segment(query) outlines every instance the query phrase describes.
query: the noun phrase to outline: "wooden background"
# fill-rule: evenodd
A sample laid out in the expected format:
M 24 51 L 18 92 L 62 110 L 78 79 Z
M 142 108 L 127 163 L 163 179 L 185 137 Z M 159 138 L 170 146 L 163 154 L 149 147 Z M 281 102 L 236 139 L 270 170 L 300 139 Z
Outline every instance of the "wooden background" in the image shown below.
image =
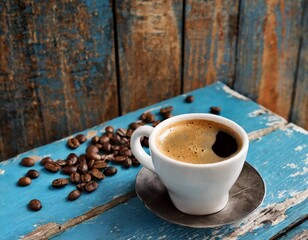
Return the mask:
M 205 86 L 219 80 L 277 113 L 303 127 L 308 128 L 308 0 L 302 0 L 172 0 L 111 0 L 49 0 L 0 0 L 0 161 L 32 148 L 48 143 L 131 111 L 191 90 Z

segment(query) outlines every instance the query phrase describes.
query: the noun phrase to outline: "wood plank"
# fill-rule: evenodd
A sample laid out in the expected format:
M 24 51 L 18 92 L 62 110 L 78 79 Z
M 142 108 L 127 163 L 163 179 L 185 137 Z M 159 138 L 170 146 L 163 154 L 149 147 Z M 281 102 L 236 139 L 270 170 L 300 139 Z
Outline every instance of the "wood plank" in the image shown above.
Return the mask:
M 238 60 L 236 68 L 236 76 L 234 88 L 240 92 L 282 116 L 287 118 L 291 107 L 293 84 L 294 80 L 301 28 L 300 27 L 303 4 L 304 0 L 295 1 L 283 0 L 279 1 L 261 0 L 255 0 L 251 1 L 241 1 L 240 14 L 238 44 Z
M 307 129 L 308 129 L 308 5 L 307 0 L 304 5 L 302 24 L 303 24 L 302 29 L 302 35 L 301 50 L 299 60 L 298 72 L 297 77 L 296 86 L 294 90 L 295 92 L 294 103 L 292 107 L 291 120 L 297 124 Z
M 116 22 L 117 26 L 120 82 L 120 91 L 122 114 L 171 97 L 179 94 L 181 86 L 181 48 L 182 26 L 182 0 L 171 1 L 161 0 L 157 1 L 141 0 L 120 0 L 116 2 Z
M 41 172 L 41 176 L 37 179 L 29 186 L 25 188 L 18 187 L 15 182 L 29 170 L 19 165 L 20 160 L 26 156 L 35 156 L 36 160 L 46 156 L 50 156 L 54 159 L 64 159 L 69 153 L 74 152 L 79 155 L 84 152 L 87 144 L 83 144 L 77 150 L 71 150 L 67 148 L 66 143 L 67 138 L 61 140 L 21 154 L 7 161 L 0 163 L 0 180 L 1 184 L 0 193 L 0 208 L 4 210 L 0 212 L 0 223 L 1 227 L 0 238 L 16 238 L 30 233 L 40 226 L 50 223 L 63 224 L 76 217 L 83 215 L 91 209 L 101 206 L 113 200 L 116 196 L 123 195 L 134 190 L 135 178 L 141 167 L 135 167 L 128 169 L 119 169 L 119 173 L 113 177 L 104 179 L 98 190 L 90 194 L 84 194 L 74 202 L 70 202 L 66 200 L 67 194 L 74 189 L 74 185 L 69 185 L 62 189 L 52 189 L 50 185 L 53 179 L 64 176 L 60 173 L 53 174 L 45 171 L 42 166 L 36 164 L 33 168 Z M 276 126 L 280 126 L 285 123 L 284 119 L 264 109 L 257 104 L 237 93 L 221 83 L 217 83 L 190 93 L 194 96 L 195 101 L 189 104 L 184 101 L 186 94 L 175 97 L 114 119 L 82 132 L 90 138 L 94 135 L 99 135 L 104 131 L 104 127 L 108 125 L 112 125 L 116 128 L 123 127 L 127 127 L 130 122 L 136 121 L 144 111 L 152 111 L 157 119 L 159 118 L 159 108 L 167 106 L 174 106 L 173 115 L 188 113 L 203 112 L 208 113 L 210 106 L 220 106 L 222 109 L 221 115 L 233 120 L 238 123 L 248 132 L 260 137 L 260 131 L 266 131 L 272 129 Z M 44 206 L 41 211 L 35 213 L 28 210 L 26 206 L 29 200 L 35 198 L 39 198 Z
M 238 30 L 238 10 L 239 0 L 225 1 L 220 0 L 210 1 L 200 1 L 189 0 L 185 2 L 185 18 L 184 63 L 183 75 L 184 91 L 185 92 L 204 86 L 218 80 L 232 85 L 235 69 L 235 64 L 236 42 Z
M 59 139 L 72 133 L 87 128 L 118 115 L 117 92 L 114 57 L 113 17 L 112 9 L 108 0 L 100 1 L 75 0 L 71 1 L 48 1 L 30 0 L 21 4 L 17 1 L 7 1 L 0 13 L 1 17 L 0 46 L 1 57 L 0 64 L 0 111 L 1 115 L 0 126 L 0 160 L 11 157 L 19 152 Z
M 55 237 L 54 239 L 81 238 L 89 237 L 94 239 L 103 236 L 108 236 L 108 239 L 132 239 L 136 238 L 145 239 L 240 239 L 268 239 L 287 226 L 308 212 L 308 193 L 307 184 L 302 184 L 307 180 L 308 132 L 294 125 L 291 124 L 284 128 L 277 130 L 251 142 L 247 158 L 247 161 L 251 164 L 258 170 L 265 181 L 267 190 L 266 196 L 263 203 L 256 211 L 240 222 L 220 227 L 200 229 L 178 226 L 169 223 L 161 219 L 149 211 L 137 197 L 130 200 L 125 204 L 121 204 L 97 217 L 81 224 Z

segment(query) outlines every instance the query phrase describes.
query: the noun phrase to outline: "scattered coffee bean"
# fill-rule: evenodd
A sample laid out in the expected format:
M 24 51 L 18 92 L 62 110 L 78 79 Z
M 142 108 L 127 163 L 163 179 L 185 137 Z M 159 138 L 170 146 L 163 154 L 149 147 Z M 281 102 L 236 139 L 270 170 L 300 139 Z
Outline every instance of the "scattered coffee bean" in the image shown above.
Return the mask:
M 77 166 L 69 165 L 64 167 L 63 167 L 61 171 L 63 174 L 69 175 L 77 171 Z
M 90 159 L 99 160 L 101 159 L 101 155 L 97 154 L 99 153 L 91 152 L 86 152 L 86 156 L 87 160 L 92 160 Z
M 94 182 L 95 181 L 91 181 L 87 183 L 86 184 L 84 188 L 87 192 L 91 192 L 95 191 L 98 187 L 98 183 Z
M 96 146 L 92 145 L 90 145 L 86 148 L 86 152 L 93 152 L 98 153 L 99 151 L 99 150 Z
M 146 112 L 142 113 L 142 115 L 140 117 L 141 120 L 144 121 L 145 121 L 147 116 L 147 112 Z
M 52 185 L 52 186 L 56 188 L 61 188 L 65 186 L 69 183 L 69 180 L 66 178 L 60 178 L 53 180 Z
M 44 168 L 49 171 L 52 172 L 58 172 L 61 168 L 61 166 L 54 162 L 46 162 L 48 163 L 44 164 Z
M 93 159 L 92 159 L 87 162 L 88 168 L 88 169 L 92 169 L 94 164 L 96 161 Z
M 130 168 L 132 165 L 132 160 L 129 158 L 128 158 L 122 162 L 122 165 L 126 168 Z
M 60 159 L 55 162 L 62 167 L 66 165 L 67 165 L 67 164 L 66 160 L 64 160 Z
M 44 157 L 40 162 L 43 166 L 48 162 L 50 163 L 54 162 L 52 158 L 48 157 Z
M 97 161 L 94 163 L 92 168 L 95 169 L 103 169 L 107 167 L 108 166 L 106 162 L 101 160 L 102 161 Z
M 127 156 L 117 156 L 112 160 L 116 163 L 121 163 L 127 159 Z
M 172 113 L 167 113 L 163 114 L 164 119 L 167 119 L 173 116 Z
M 30 177 L 21 177 L 18 181 L 18 185 L 21 186 L 27 186 L 31 184 L 31 181 Z
M 109 133 L 113 133 L 114 132 L 114 128 L 111 126 L 106 126 L 105 129 L 106 132 Z
M 84 174 L 83 173 L 80 177 L 80 181 L 85 183 L 90 182 L 92 178 L 90 174 L 88 173 Z
M 138 160 L 134 157 L 131 157 L 133 167 L 134 166 L 139 166 L 140 164 Z
M 214 107 L 210 107 L 210 113 L 214 114 L 219 115 L 221 111 L 221 108 L 220 107 L 212 106 Z
M 158 121 L 154 121 L 152 124 L 153 127 L 155 127 L 162 121 L 156 120 Z
M 117 129 L 116 133 L 120 136 L 122 137 L 126 136 L 126 132 L 127 130 L 123 128 L 118 128 L 120 129 Z
M 107 142 L 103 144 L 102 147 L 102 151 L 104 151 L 106 153 L 110 153 L 111 151 L 111 146 L 113 146 L 109 143 Z
M 120 151 L 120 146 L 118 145 L 112 145 L 111 148 L 112 153 L 113 152 L 118 151 Z
M 104 159 L 105 163 L 107 161 L 110 161 L 114 159 L 114 154 L 110 154 L 106 155 L 106 157 Z
M 85 135 L 83 134 L 78 134 L 75 138 L 80 142 L 78 143 L 82 143 L 81 144 L 87 141 L 87 139 Z
M 149 141 L 148 137 L 144 137 L 141 142 L 142 146 L 147 147 L 149 147 Z
M 39 211 L 42 207 L 42 206 L 41 202 L 37 199 L 35 199 L 31 200 L 28 204 L 28 206 L 31 210 L 35 211 Z
M 79 173 L 77 172 L 72 172 L 70 175 L 70 179 L 72 183 L 77 184 L 80 182 L 80 178 L 81 178 Z
M 78 164 L 77 170 L 80 174 L 84 174 L 88 172 L 88 166 L 86 160 L 82 160 L 81 162 L 80 160 L 79 166 Z
M 134 131 L 133 129 L 129 128 L 126 133 L 126 137 L 130 138 L 132 135 Z
M 108 136 L 104 135 L 101 137 L 100 136 L 99 143 L 102 144 L 110 141 L 110 138 Z
M 84 191 L 85 189 L 86 183 L 80 183 L 76 185 L 76 186 L 79 191 Z
M 74 153 L 70 153 L 67 157 L 66 162 L 67 160 L 67 165 L 71 166 L 69 165 L 74 165 L 76 164 L 78 160 L 78 156 Z
M 161 108 L 160 110 L 161 115 L 162 114 L 171 113 L 173 110 L 173 106 L 167 106 L 169 107 Z
M 132 155 L 132 151 L 129 149 L 123 149 L 125 150 L 120 150 L 119 153 L 120 156 L 124 156 L 131 157 Z
M 96 143 L 95 145 L 100 151 L 102 148 L 102 144 L 98 143 Z
M 30 178 L 33 179 L 34 179 L 38 178 L 40 174 L 39 173 L 39 172 L 33 169 L 32 169 L 28 171 L 26 175 Z
M 91 139 L 91 143 L 94 144 L 99 143 L 100 138 L 101 137 L 95 136 Z
M 69 140 L 68 138 L 67 144 L 71 149 L 75 149 L 79 147 L 80 145 L 79 141 L 75 138 L 70 138 Z
M 194 97 L 192 95 L 188 95 L 185 99 L 185 102 L 190 103 L 192 103 L 194 101 Z
M 118 170 L 117 169 L 116 167 L 110 166 L 108 167 L 104 170 L 104 175 L 107 176 L 111 176 L 116 174 Z
M 149 111 L 146 115 L 145 123 L 146 121 L 146 123 L 150 123 L 154 122 L 155 118 L 153 114 L 150 112 Z
M 133 122 L 129 124 L 129 128 L 133 130 L 134 130 L 141 126 L 138 122 Z
M 35 165 L 35 160 L 34 159 L 29 157 L 26 157 L 21 160 L 21 164 L 26 167 L 31 167 Z
M 121 144 L 121 137 L 117 134 L 113 134 L 110 140 L 111 143 L 114 144 Z
M 71 191 L 69 194 L 67 198 L 69 199 L 67 200 L 73 201 L 79 198 L 81 194 L 79 190 L 76 189 L 76 190 Z
M 105 178 L 104 174 L 102 172 L 97 169 L 92 169 L 92 170 L 88 172 L 96 179 L 101 180 Z

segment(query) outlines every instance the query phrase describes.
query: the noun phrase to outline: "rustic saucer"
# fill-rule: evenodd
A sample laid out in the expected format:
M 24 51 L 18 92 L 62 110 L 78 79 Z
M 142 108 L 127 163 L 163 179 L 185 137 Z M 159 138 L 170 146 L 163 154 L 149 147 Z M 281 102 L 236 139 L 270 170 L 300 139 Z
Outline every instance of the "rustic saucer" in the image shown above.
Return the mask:
M 229 224 L 243 219 L 257 208 L 263 201 L 265 194 L 265 184 L 262 178 L 255 168 L 246 162 L 238 179 L 230 191 L 230 198 L 225 208 L 219 212 L 214 214 L 208 215 L 197 216 L 186 214 L 176 209 L 170 199 L 166 189 L 160 180 L 158 176 L 145 168 L 142 168 L 139 172 L 136 179 L 136 192 L 138 196 L 144 203 L 146 207 L 158 216 L 167 221 L 179 225 L 199 228 L 214 227 Z

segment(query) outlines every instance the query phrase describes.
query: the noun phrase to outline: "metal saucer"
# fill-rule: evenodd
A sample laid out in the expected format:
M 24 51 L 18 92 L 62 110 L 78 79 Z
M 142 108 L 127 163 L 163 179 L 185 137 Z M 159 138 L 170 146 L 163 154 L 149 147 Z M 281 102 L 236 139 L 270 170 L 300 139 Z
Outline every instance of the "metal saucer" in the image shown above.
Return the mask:
M 175 224 L 197 228 L 215 227 L 232 223 L 243 219 L 257 208 L 263 201 L 265 194 L 265 184 L 262 178 L 255 168 L 246 162 L 238 179 L 230 191 L 230 196 L 229 201 L 224 209 L 217 213 L 209 215 L 196 216 L 187 214 L 184 213 L 175 208 L 169 197 L 167 190 L 160 180 L 158 176 L 145 168 L 142 168 L 139 172 L 136 179 L 136 192 L 138 196 L 144 203 L 146 207 L 162 219 Z

